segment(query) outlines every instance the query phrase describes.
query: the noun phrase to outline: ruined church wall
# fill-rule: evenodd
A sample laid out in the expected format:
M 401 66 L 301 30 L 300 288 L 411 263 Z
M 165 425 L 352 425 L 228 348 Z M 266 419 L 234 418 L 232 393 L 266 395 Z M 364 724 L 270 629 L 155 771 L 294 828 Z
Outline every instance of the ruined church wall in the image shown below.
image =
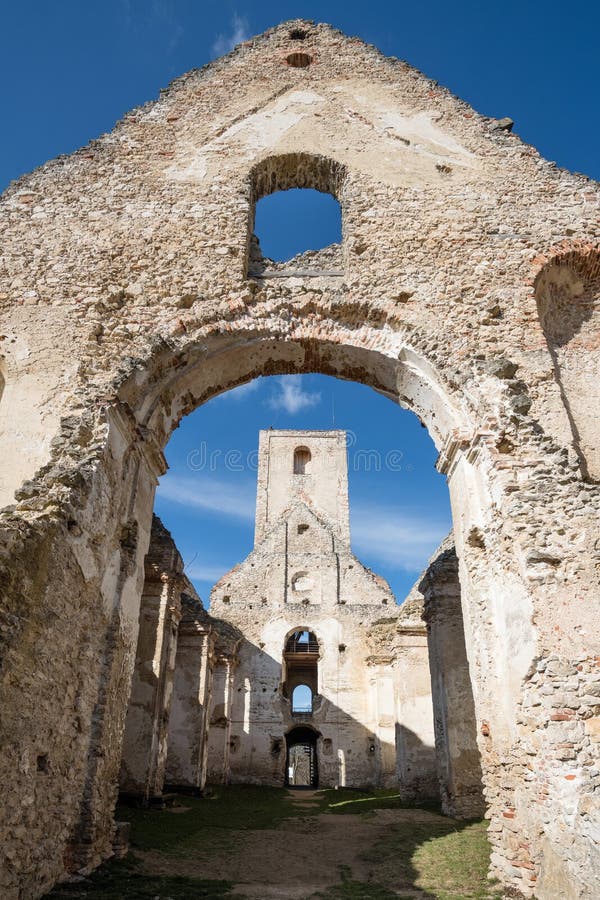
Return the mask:
M 186 713 L 202 717 L 202 692 L 208 690 L 210 675 L 207 652 L 202 652 L 202 638 L 208 638 L 207 617 L 199 598 L 184 572 L 184 564 L 171 535 L 158 517 L 153 515 L 150 544 L 144 563 L 145 577 L 139 612 L 139 630 L 133 676 L 126 717 L 119 784 L 121 793 L 137 796 L 145 803 L 161 795 L 167 773 L 168 753 L 171 757 L 171 769 L 177 741 L 171 738 L 171 731 L 181 738 L 182 724 L 182 704 L 187 706 Z M 202 724 L 197 734 L 187 734 L 190 747 L 178 748 L 189 756 L 201 754 L 203 742 Z M 189 657 L 184 661 L 192 668 L 182 670 L 182 661 L 189 646 L 189 633 L 201 639 L 194 643 L 198 658 Z M 192 692 L 194 677 L 201 694 Z M 183 720 L 190 731 L 190 724 L 184 715 Z M 200 713 L 195 709 L 200 702 Z
M 112 812 L 154 486 L 162 448 L 178 419 L 208 398 L 259 374 L 318 371 L 363 381 L 415 411 L 430 430 L 449 481 L 460 572 L 466 647 L 473 678 L 476 719 L 490 726 L 480 742 L 493 848 L 492 871 L 506 884 L 548 900 L 560 895 L 593 898 L 599 865 L 594 837 L 598 766 L 598 487 L 583 472 L 572 420 L 573 385 L 561 384 L 564 362 L 545 325 L 546 292 L 537 279 L 561 258 L 581 279 L 583 304 L 598 305 L 593 273 L 600 239 L 598 185 L 542 160 L 536 151 L 408 66 L 322 26 L 307 26 L 311 66 L 297 70 L 285 62 L 293 44 L 285 24 L 202 71 L 178 79 L 158 102 L 132 112 L 112 132 L 67 158 L 55 160 L 12 185 L 0 201 L 3 402 L 12 422 L 0 435 L 4 499 L 16 509 L 4 509 L 2 710 L 7 709 L 1 777 L 19 803 L 7 802 L 2 812 L 10 863 L 3 875 L 5 895 L 38 895 L 67 868 L 84 865 L 67 834 L 85 835 L 86 859 L 96 861 L 110 853 Z M 262 190 L 318 184 L 336 191 L 343 207 L 343 279 L 245 279 L 253 202 Z M 564 352 L 587 384 L 595 371 L 595 335 L 583 327 L 583 347 L 569 341 Z M 58 761 L 48 779 L 36 764 L 46 753 Z M 585 433 L 582 453 L 598 450 L 597 436 Z
M 149 545 L 155 476 L 147 456 L 129 448 L 122 429 L 113 423 L 107 429 L 107 449 L 93 470 L 82 475 L 83 486 L 91 489 L 75 508 L 68 501 L 68 488 L 62 486 L 51 502 L 42 503 L 32 516 L 17 520 L 4 516 L 2 574 L 4 586 L 2 617 L 11 627 L 4 635 L 5 663 L 15 680 L 4 678 L 0 687 L 3 731 L 1 765 L 12 771 L 10 785 L 18 802 L 3 803 L 1 811 L 5 860 L 0 870 L 0 891 L 9 900 L 43 895 L 65 871 L 89 870 L 111 855 L 123 732 L 137 644 L 139 601 L 143 586 L 144 558 Z M 118 489 L 137 474 L 138 493 L 133 507 Z M 98 505 L 98 496 L 112 495 L 114 504 Z
M 430 666 L 435 728 L 435 741 L 443 812 L 457 818 L 480 818 L 485 813 L 480 756 L 477 739 L 479 729 L 484 737 L 489 726 L 482 721 L 478 730 L 474 703 L 472 683 L 466 651 L 458 574 L 458 563 L 453 543 L 449 538 L 434 555 L 418 586 L 424 597 L 424 618 L 427 623 Z
M 133 677 L 125 724 L 119 789 L 122 793 L 135 795 L 147 800 L 162 793 L 166 755 L 166 727 L 169 717 L 177 638 L 177 627 L 180 610 L 179 597 L 170 597 L 169 585 L 159 578 L 150 582 L 146 579 L 141 599 L 140 624 Z
M 231 730 L 231 713 L 233 682 L 233 662 L 230 658 L 222 657 L 217 659 L 213 669 L 207 741 L 207 762 L 206 779 L 209 784 L 224 783 L 229 783 L 229 765 Z
M 261 623 L 252 622 L 253 612 L 228 607 L 228 616 L 245 634 L 236 658 L 231 691 L 231 714 L 226 724 L 221 718 L 220 690 L 215 695 L 209 745 L 209 779 L 222 780 L 224 734 L 229 735 L 228 778 L 231 782 L 282 785 L 285 777 L 285 734 L 296 725 L 307 725 L 318 732 L 319 785 L 358 787 L 394 786 L 398 783 L 396 733 L 401 722 L 416 735 L 418 744 L 411 757 L 415 773 L 402 776 L 408 798 L 417 799 L 431 798 L 433 739 L 431 709 L 427 707 L 428 666 L 425 635 L 411 642 L 420 645 L 419 650 L 398 654 L 398 669 L 389 659 L 378 663 L 369 659 L 368 624 L 374 617 L 369 607 L 360 607 L 357 613 L 342 606 L 334 615 L 311 607 L 299 621 L 290 610 L 284 615 L 261 615 Z M 282 683 L 285 675 L 283 653 L 287 636 L 299 627 L 313 631 L 319 641 L 318 690 L 311 716 L 292 715 L 290 699 L 283 696 Z M 429 717 L 421 720 L 420 715 L 429 712 Z
M 411 801 L 433 800 L 438 801 L 440 796 L 435 745 L 432 691 L 426 635 L 414 629 L 407 634 L 400 633 L 395 642 L 395 657 L 393 663 L 396 697 L 396 779 L 402 796 Z

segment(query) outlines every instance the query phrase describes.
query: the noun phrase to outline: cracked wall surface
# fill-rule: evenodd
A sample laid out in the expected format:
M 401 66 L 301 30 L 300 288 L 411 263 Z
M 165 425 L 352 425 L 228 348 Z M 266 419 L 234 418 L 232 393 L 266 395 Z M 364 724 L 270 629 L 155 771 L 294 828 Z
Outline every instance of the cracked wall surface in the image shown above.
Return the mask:
M 128 113 L 112 132 L 12 183 L 0 201 L 3 395 L 0 401 L 2 620 L 2 776 L 11 793 L 2 810 L 4 896 L 38 896 L 66 871 L 87 870 L 111 853 L 114 803 L 156 482 L 165 467 L 162 449 L 180 419 L 210 397 L 261 374 L 319 372 L 363 382 L 413 411 L 429 430 L 450 488 L 466 646 L 472 682 L 495 876 L 528 897 L 593 897 L 598 878 L 598 613 L 596 328 L 599 190 L 597 184 L 546 161 L 501 123 L 484 117 L 416 70 L 326 26 L 300 23 L 306 37 L 299 43 L 286 23 L 242 45 L 228 56 L 176 80 L 156 101 Z M 335 194 L 342 207 L 341 275 L 247 278 L 254 203 L 261 193 L 292 186 L 319 187 Z M 311 59 L 304 69 L 287 62 L 299 46 Z

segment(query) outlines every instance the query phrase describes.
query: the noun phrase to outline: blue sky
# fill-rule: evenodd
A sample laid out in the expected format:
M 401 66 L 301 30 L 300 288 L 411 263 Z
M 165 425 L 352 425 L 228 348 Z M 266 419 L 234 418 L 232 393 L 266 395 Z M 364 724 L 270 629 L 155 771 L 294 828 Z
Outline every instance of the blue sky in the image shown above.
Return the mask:
M 252 549 L 256 488 L 256 456 L 259 428 L 347 428 L 352 543 L 358 558 L 388 579 L 398 599 L 402 601 L 428 557 L 451 527 L 446 481 L 433 469 L 437 454 L 428 434 L 413 414 L 400 410 L 395 404 L 365 386 L 317 375 L 262 378 L 213 399 L 188 417 L 173 435 L 166 451 L 170 469 L 160 484 L 155 509 L 172 532 L 187 564 L 187 571 L 205 599 L 211 584 Z
M 598 93 L 600 62 L 596 39 L 600 29 L 600 4 L 504 0 L 500 2 L 368 2 L 233 2 L 206 3 L 195 0 L 23 0 L 3 6 L 0 17 L 4 40 L 0 62 L 2 93 L 2 139 L 0 143 L 0 190 L 13 179 L 61 153 L 68 153 L 104 132 L 131 108 L 154 98 L 173 78 L 229 50 L 234 44 L 281 21 L 299 16 L 327 22 L 377 45 L 385 53 L 406 59 L 487 115 L 513 117 L 517 134 L 560 165 L 600 179 Z M 349 459 L 354 549 L 363 561 L 388 578 L 400 600 L 450 524 L 446 484 L 433 468 L 436 453 L 427 434 L 414 417 L 364 387 L 313 375 L 300 378 L 265 378 L 211 401 L 187 419 L 166 448 L 171 469 L 160 486 L 157 509 L 174 535 L 204 600 L 215 579 L 246 554 L 252 545 L 255 474 L 252 457 L 261 427 L 347 428 L 352 432 Z M 321 196 L 318 210 L 309 195 L 266 198 L 257 212 L 257 227 L 265 253 L 282 260 L 301 250 L 307 226 L 321 246 L 335 239 L 339 226 L 334 202 Z M 373 451 L 371 472 L 366 471 L 359 451 Z M 297 204 L 291 216 L 289 202 Z
M 553 0 L 491 0 L 487 2 L 432 0 L 422 3 L 394 0 L 299 2 L 266 0 L 260 3 L 195 0 L 24 0 L 17 3 L 4 0 L 0 14 L 1 33 L 2 137 L 0 144 L 0 188 L 19 175 L 61 153 L 68 153 L 108 130 L 129 109 L 153 98 L 175 77 L 229 49 L 235 41 L 256 34 L 281 21 L 299 16 L 325 21 L 377 45 L 385 53 L 405 59 L 489 116 L 512 116 L 517 133 L 558 164 L 600 178 L 598 95 L 600 56 L 598 52 L 600 4 L 591 1 L 566 3 Z

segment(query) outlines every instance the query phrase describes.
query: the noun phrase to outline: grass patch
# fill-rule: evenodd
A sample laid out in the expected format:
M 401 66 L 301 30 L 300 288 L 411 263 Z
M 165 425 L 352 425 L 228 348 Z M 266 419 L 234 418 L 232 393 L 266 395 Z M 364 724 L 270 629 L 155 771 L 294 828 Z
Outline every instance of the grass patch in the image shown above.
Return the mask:
M 211 853 L 228 851 L 239 837 L 235 832 L 273 828 L 284 818 L 309 815 L 320 810 L 300 809 L 293 806 L 286 791 L 278 788 L 245 785 L 241 786 L 215 786 L 212 797 L 202 798 L 181 796 L 177 802 L 184 811 L 155 810 L 124 806 L 118 806 L 116 818 L 131 822 L 131 845 L 133 849 L 150 850 L 181 856 L 190 852 Z
M 414 853 L 413 864 L 418 874 L 417 885 L 425 890 L 434 891 L 437 900 L 455 900 L 459 897 L 469 900 L 500 900 L 502 894 L 489 883 L 487 876 L 490 852 L 487 836 L 487 822 L 474 822 L 435 838 L 424 840 Z
M 157 876 L 144 874 L 137 869 L 137 862 L 130 857 L 126 860 L 115 862 L 102 866 L 82 882 L 60 885 L 47 895 L 47 900 L 77 900 L 77 898 L 89 898 L 93 900 L 172 900 L 219 900 L 223 898 L 230 900 L 236 900 L 231 883 L 223 880 L 210 880 L 179 876 Z
M 376 865 L 378 882 L 389 885 L 403 884 L 417 887 L 436 900 L 501 900 L 502 894 L 491 885 L 487 878 L 490 851 L 486 833 L 487 823 L 483 822 L 464 823 L 436 815 L 424 813 L 419 820 L 390 826 L 390 835 L 362 856 Z
M 336 814 L 363 814 L 382 809 L 411 809 L 416 808 L 429 810 L 439 813 L 440 805 L 435 803 L 428 803 L 416 805 L 403 800 L 396 789 L 379 789 L 370 791 L 350 789 L 327 789 L 318 794 L 322 804 L 322 811 L 327 811 Z
M 362 838 L 352 858 L 368 863 L 357 872 L 331 858 L 332 874 L 316 884 L 338 880 L 337 884 L 314 893 L 313 900 L 404 900 L 418 896 L 432 900 L 499 900 L 503 896 L 487 882 L 489 851 L 485 822 L 464 823 L 441 816 L 436 807 L 410 806 L 402 802 L 397 790 L 364 791 L 347 789 L 317 791 L 311 796 L 314 806 L 295 805 L 294 795 L 284 789 L 253 786 L 217 786 L 211 798 L 179 796 L 177 812 L 120 806 L 116 818 L 130 821 L 132 854 L 125 860 L 105 865 L 82 882 L 60 886 L 47 896 L 53 900 L 75 900 L 82 897 L 92 900 L 221 900 L 239 900 L 230 881 L 218 877 L 231 871 L 231 860 L 240 859 L 251 831 L 277 828 L 285 819 L 308 820 L 296 830 L 288 825 L 289 839 L 302 850 L 303 835 L 320 830 L 318 814 L 356 814 L 372 817 L 378 828 L 372 840 Z M 169 857 L 180 875 L 152 875 L 143 869 L 148 859 L 161 862 L 157 871 L 169 872 Z M 381 838 L 381 819 L 375 820 L 377 810 L 395 810 Z M 260 865 L 252 875 L 260 882 Z M 202 874 L 211 874 L 216 880 L 202 879 Z M 136 859 L 135 850 L 144 854 Z M 361 823 L 359 833 L 366 834 Z

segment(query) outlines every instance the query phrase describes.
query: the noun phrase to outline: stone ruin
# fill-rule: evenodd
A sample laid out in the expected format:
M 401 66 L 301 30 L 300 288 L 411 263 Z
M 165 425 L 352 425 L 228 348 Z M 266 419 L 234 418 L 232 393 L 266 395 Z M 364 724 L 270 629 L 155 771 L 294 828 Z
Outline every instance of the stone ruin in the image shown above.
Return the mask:
M 68 872 L 89 870 L 111 854 L 124 733 L 145 723 L 126 720 L 145 579 L 156 482 L 165 469 L 163 448 L 180 419 L 209 398 L 262 374 L 320 372 L 365 383 L 415 413 L 430 432 L 449 486 L 456 556 L 444 548 L 421 586 L 431 633 L 430 652 L 445 673 L 463 632 L 469 679 L 441 677 L 434 691 L 453 699 L 471 693 L 492 850 L 491 873 L 513 892 L 544 899 L 597 897 L 600 710 L 598 595 L 600 237 L 598 184 L 548 163 L 510 131 L 510 121 L 486 118 L 411 67 L 325 25 L 294 21 L 268 31 L 203 69 L 180 77 L 154 102 L 131 112 L 110 133 L 12 183 L 0 201 L 0 299 L 3 317 L 0 370 L 2 653 L 2 895 L 8 899 L 37 897 Z M 252 241 L 255 202 L 267 193 L 293 187 L 317 188 L 338 198 L 344 219 L 341 248 L 273 270 Z M 162 585 L 171 598 L 162 636 L 168 645 L 185 587 Z M 164 729 L 155 733 L 156 757 L 148 791 L 164 764 Z M 203 630 L 190 594 L 179 627 Z M 438 753 L 444 755 L 444 721 L 435 724 Z M 205 761 L 187 759 L 180 766 L 196 771 Z M 147 594 L 156 606 L 158 583 Z
M 141 601 L 137 650 L 124 736 L 120 780 L 120 796 L 156 806 L 164 805 L 164 791 L 202 792 L 206 784 L 229 783 L 364 788 L 395 787 L 406 802 L 441 800 L 444 812 L 458 818 L 475 818 L 485 813 L 473 698 L 463 630 L 457 560 L 451 537 L 438 549 L 425 573 L 399 608 L 386 581 L 362 565 L 350 548 L 346 433 L 341 431 L 269 431 L 260 432 L 255 547 L 249 556 L 221 578 L 212 590 L 209 615 L 183 572 L 183 563 L 171 536 L 155 515 L 153 521 Z M 294 747 L 310 765 L 302 782 L 292 772 Z
M 292 777 L 289 763 L 294 745 L 311 760 L 312 777 L 301 786 L 340 787 L 398 787 L 405 800 L 428 800 L 438 796 L 426 627 L 415 607 L 397 607 L 389 585 L 363 565 L 351 552 L 345 431 L 268 431 L 260 432 L 255 543 L 250 556 L 221 578 L 210 594 L 210 613 L 236 628 L 242 636 L 234 662 L 211 699 L 208 765 L 209 781 L 269 784 L 300 783 Z

